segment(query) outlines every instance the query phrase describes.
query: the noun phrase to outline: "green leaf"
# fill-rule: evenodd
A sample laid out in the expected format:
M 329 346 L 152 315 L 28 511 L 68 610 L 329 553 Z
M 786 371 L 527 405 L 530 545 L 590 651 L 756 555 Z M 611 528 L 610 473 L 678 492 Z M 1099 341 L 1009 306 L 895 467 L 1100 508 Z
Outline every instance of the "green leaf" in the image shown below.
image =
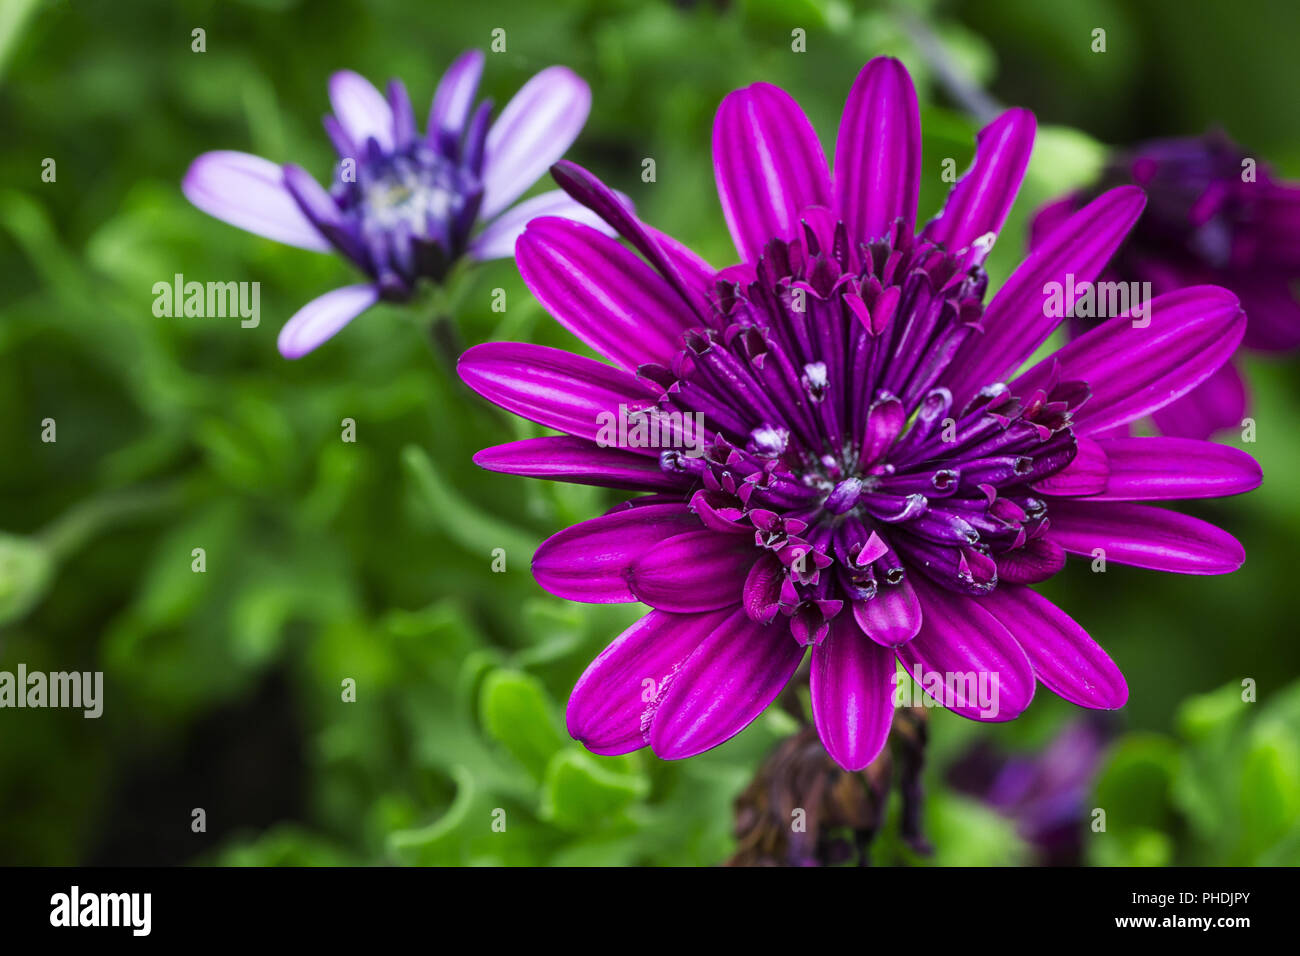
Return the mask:
M 480 718 L 487 733 L 503 745 L 534 778 L 541 779 L 553 754 L 566 744 L 566 739 L 554 714 L 554 706 L 545 689 L 537 679 L 522 672 L 500 669 L 488 674 L 482 686 L 480 701 Z
M 570 830 L 586 830 L 605 822 L 635 801 L 647 796 L 650 789 L 649 782 L 642 773 L 620 773 L 603 760 L 577 748 L 568 748 L 554 755 L 546 768 L 542 790 L 540 814 L 542 818 Z

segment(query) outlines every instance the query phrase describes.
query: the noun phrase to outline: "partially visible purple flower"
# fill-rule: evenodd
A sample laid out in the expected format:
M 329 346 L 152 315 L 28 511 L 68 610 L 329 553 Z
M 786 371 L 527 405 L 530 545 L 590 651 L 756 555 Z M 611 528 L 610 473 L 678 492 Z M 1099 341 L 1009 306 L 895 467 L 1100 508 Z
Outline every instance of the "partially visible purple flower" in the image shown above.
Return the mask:
M 1300 305 L 1295 284 L 1300 281 L 1300 184 L 1280 182 L 1221 132 L 1199 137 L 1148 142 L 1112 159 L 1095 188 L 1057 200 L 1040 210 L 1031 227 L 1031 248 L 1036 248 L 1054 229 L 1101 191 L 1132 183 L 1146 190 L 1147 208 L 1103 276 L 1103 281 L 1150 282 L 1155 295 L 1205 283 L 1227 287 L 1239 297 L 1248 319 L 1243 347 L 1266 352 L 1286 352 L 1300 346 Z M 1204 439 L 1222 429 L 1239 427 L 1247 411 L 1247 389 L 1236 363 L 1228 362 L 1183 398 L 1152 413 L 1161 434 Z M 1071 325 L 1082 332 L 1080 320 Z
M 298 358 L 316 348 L 377 300 L 409 301 L 421 280 L 441 281 L 461 257 L 483 260 L 512 256 L 515 240 L 533 216 L 567 216 L 603 229 L 599 219 L 556 189 L 507 208 L 565 153 L 585 124 L 591 101 L 589 86 L 569 69 L 555 65 L 530 78 L 492 123 L 490 101 L 474 102 L 485 55 L 473 49 L 460 56 L 444 74 L 433 99 L 426 132 L 421 135 L 405 85 L 391 79 L 385 98 L 370 82 L 350 70 L 333 74 L 328 88 L 334 114 L 325 116 L 324 126 L 340 158 L 328 193 L 306 170 L 235 151 L 206 152 L 192 163 L 183 181 L 183 192 L 195 206 L 222 220 L 268 238 L 315 251 L 342 253 L 367 276 L 367 282 L 334 290 L 307 304 L 284 325 L 277 344 L 285 358 Z
M 726 741 L 763 712 L 811 651 L 810 687 L 815 727 L 831 755 L 849 771 L 865 767 L 881 750 L 893 719 L 896 661 L 952 711 L 977 720 L 1010 720 L 1027 708 L 1039 683 L 1081 707 L 1119 708 L 1129 693 L 1120 669 L 1082 627 L 1027 585 L 1053 577 L 1070 554 L 1177 573 L 1220 574 L 1244 562 L 1242 545 L 1213 524 L 1150 503 L 1238 494 L 1260 483 L 1259 465 L 1240 450 L 1185 439 L 1113 437 L 1113 429 L 1160 409 L 1211 375 L 1234 352 L 1246 324 L 1235 295 L 1214 286 L 1181 290 L 1151 302 L 1148 323 L 1115 317 L 1024 372 L 1018 371 L 1062 320 L 1048 305 L 1048 283 L 1096 278 L 1143 209 L 1140 189 L 1111 189 L 1072 217 L 1017 269 L 986 306 L 984 260 L 1014 200 L 1033 146 L 1034 118 L 1011 109 L 979 133 L 975 159 L 937 218 L 915 232 L 921 163 L 919 110 L 910 77 L 898 60 L 876 59 L 865 67 L 848 95 L 836 147 L 834 180 L 812 126 L 793 99 L 775 86 L 759 83 L 726 96 L 714 122 L 714 163 L 722 207 L 742 262 L 718 272 L 682 245 L 638 221 L 603 183 L 570 162 L 552 168 L 559 185 L 605 219 L 632 248 L 581 224 L 550 218 L 533 220 L 515 251 L 523 280 L 557 320 L 612 364 L 537 345 L 492 342 L 469 349 L 459 365 L 465 383 L 499 406 L 563 433 L 485 449 L 474 460 L 495 471 L 645 492 L 610 513 L 559 532 L 541 545 L 532 564 L 538 583 L 560 597 L 592 603 L 642 602 L 654 609 L 615 640 L 582 675 L 568 702 L 567 729 L 595 753 L 618 754 L 648 746 L 668 760 L 692 756 Z M 657 440 L 610 442 L 609 421 L 629 417 L 656 421 Z M 684 450 L 685 424 L 703 422 L 702 442 Z M 967 674 L 999 698 L 990 709 Z
M 1072 720 L 1040 753 L 1014 756 L 1002 755 L 985 740 L 964 754 L 948 769 L 947 780 L 956 790 L 975 796 L 1014 822 L 1021 837 L 1033 846 L 1042 865 L 1078 865 L 1082 859 L 1083 837 L 1088 820 L 1088 801 L 1111 735 L 1104 717 Z

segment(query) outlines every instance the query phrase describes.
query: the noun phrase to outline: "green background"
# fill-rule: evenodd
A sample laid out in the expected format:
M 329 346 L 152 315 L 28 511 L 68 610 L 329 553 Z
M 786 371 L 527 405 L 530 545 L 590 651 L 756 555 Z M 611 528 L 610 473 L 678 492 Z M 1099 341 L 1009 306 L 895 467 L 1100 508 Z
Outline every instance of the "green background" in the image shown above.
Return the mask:
M 731 260 L 709 160 L 711 114 L 727 90 L 762 79 L 783 86 L 802 103 L 828 147 L 855 72 L 874 54 L 900 55 L 919 86 L 925 139 L 922 215 L 942 203 L 941 161 L 969 162 L 975 126 L 935 84 L 905 25 L 912 16 L 936 34 L 954 64 L 1001 102 L 1033 108 L 1042 132 L 1026 184 L 990 266 L 996 284 L 1023 254 L 1025 217 L 1043 200 L 1085 182 L 1109 145 L 1221 126 L 1281 172 L 1300 178 L 1294 4 L 1000 0 L 899 5 L 777 0 L 675 6 L 661 2 L 433 3 L 422 0 L 47 0 L 2 0 L 0 21 L 0 669 L 104 671 L 103 718 L 56 710 L 0 710 L 0 863 L 717 864 L 733 851 L 731 802 L 793 721 L 773 711 L 719 750 L 684 763 L 589 756 L 563 734 L 562 705 L 578 673 L 638 610 L 570 605 L 542 593 L 527 566 L 542 538 L 613 503 L 607 492 L 481 473 L 469 460 L 478 447 L 536 433 L 468 395 L 428 336 L 435 303 L 374 309 L 306 360 L 284 362 L 274 348 L 279 324 L 310 298 L 356 279 L 343 262 L 254 237 L 193 210 L 178 191 L 187 164 L 205 149 L 242 149 L 328 176 L 332 155 L 320 125 L 330 72 L 352 67 L 377 82 L 402 76 L 421 116 L 442 70 L 458 52 L 507 30 L 507 52 L 489 56 L 483 87 L 500 105 L 538 68 L 563 62 L 593 86 L 593 115 L 570 156 L 632 196 L 641 215 L 722 266 Z M 1177 577 L 1116 566 L 1102 576 L 1074 564 L 1044 589 L 1108 648 L 1127 675 L 1132 695 L 1091 805 L 1107 809 L 1108 829 L 1084 839 L 1093 864 L 1300 862 L 1300 642 L 1296 642 L 1300 377 L 1292 360 L 1250 361 L 1263 487 L 1250 495 L 1189 508 L 1235 532 L 1248 549 L 1246 568 L 1226 578 Z M 881 862 L 984 864 L 1031 861 L 1011 822 L 944 786 L 944 764 L 979 736 L 1015 753 L 1042 747 L 1076 711 L 1044 691 L 1020 721 L 985 728 L 934 710 L 925 820 L 935 856 L 914 857 L 887 826 L 876 847 Z M 506 260 L 464 275 L 455 320 L 465 343 L 508 337 L 577 347 L 541 310 Z M 192 281 L 260 281 L 262 325 L 243 330 L 236 319 L 154 317 L 152 286 L 178 273 Z M 806 29 L 808 53 L 791 52 L 791 29 Z M 1091 52 L 1091 30 L 1107 29 L 1107 53 Z M 1241 680 L 1257 682 L 1258 702 L 1242 703 Z M 57 421 L 57 443 L 40 441 L 44 418 Z M 357 442 L 340 441 L 342 419 L 355 419 Z M 657 182 L 640 181 L 645 157 L 656 159 Z M 192 29 L 206 30 L 206 52 L 191 51 Z M 506 289 L 506 312 L 490 310 L 494 288 Z M 57 161 L 56 182 L 40 180 L 45 157 Z M 492 549 L 505 549 L 506 571 L 492 572 Z M 191 572 L 196 547 L 206 550 L 206 572 Z M 205 809 L 206 831 L 191 831 L 193 809 Z M 344 679 L 356 681 L 356 702 L 340 699 Z

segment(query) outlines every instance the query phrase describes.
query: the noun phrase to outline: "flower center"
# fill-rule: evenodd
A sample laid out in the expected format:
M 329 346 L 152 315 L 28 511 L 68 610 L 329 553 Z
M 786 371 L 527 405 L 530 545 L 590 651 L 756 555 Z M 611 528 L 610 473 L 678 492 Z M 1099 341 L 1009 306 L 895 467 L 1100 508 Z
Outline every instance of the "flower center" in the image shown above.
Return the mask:
M 1067 466 L 1077 452 L 1069 413 L 1089 396 L 1085 385 L 1067 381 L 1019 398 L 996 382 L 958 409 L 943 381 L 948 364 L 967 336 L 978 333 L 987 279 L 981 265 L 987 243 L 954 254 L 898 228 L 888 238 L 851 250 L 839 225 L 821 234 L 807 226 L 803 242 L 772 241 L 746 283 L 720 282 L 714 325 L 690 332 L 672 369 L 644 366 L 640 374 L 662 388 L 662 408 L 703 413 L 712 439 L 699 459 L 665 453 L 660 467 L 699 479 L 692 505 L 705 524 L 723 531 L 750 531 L 775 582 L 778 609 L 802 623 L 810 641 L 846 600 L 869 601 L 916 569 L 953 590 L 985 594 L 1002 578 L 1027 581 L 1059 570 L 1058 555 L 1046 541 L 1046 506 L 1032 486 Z

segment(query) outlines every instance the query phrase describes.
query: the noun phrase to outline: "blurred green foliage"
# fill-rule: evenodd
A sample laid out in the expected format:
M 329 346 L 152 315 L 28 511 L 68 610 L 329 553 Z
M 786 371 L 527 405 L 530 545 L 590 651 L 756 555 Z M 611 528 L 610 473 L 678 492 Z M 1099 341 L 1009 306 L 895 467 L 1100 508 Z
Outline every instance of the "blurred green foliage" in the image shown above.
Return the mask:
M 509 52 L 491 57 L 483 83 L 499 105 L 537 68 L 562 61 L 589 79 L 595 94 L 591 121 L 571 156 L 631 195 L 643 216 L 723 266 L 731 259 L 707 156 L 712 112 L 727 90 L 762 79 L 786 87 L 805 107 L 828 147 L 855 71 L 873 54 L 901 55 L 918 82 L 925 130 L 922 214 L 942 203 L 941 160 L 970 161 L 975 127 L 938 88 L 896 4 L 816 0 L 681 4 L 633 0 L 443 5 L 403 0 L 24 0 L 0 5 L 0 274 L 0 668 L 104 670 L 105 715 L 25 710 L 0 714 L 0 863 L 205 861 L 232 864 L 716 864 L 731 853 L 731 802 L 791 720 L 775 711 L 719 750 L 686 763 L 590 756 L 563 732 L 563 700 L 588 661 L 639 613 L 632 607 L 576 607 L 543 594 L 528 574 L 530 552 L 548 534 L 614 503 L 607 492 L 479 473 L 469 458 L 481 446 L 538 433 L 469 396 L 430 335 L 431 307 L 374 309 L 309 358 L 289 364 L 274 351 L 277 326 L 304 302 L 351 279 L 344 263 L 246 235 L 190 208 L 177 188 L 190 159 L 206 149 L 243 149 L 327 175 L 331 155 L 320 127 L 330 71 L 351 66 L 377 81 L 396 74 L 425 103 L 450 58 L 504 26 Z M 1127 727 L 1100 784 L 1111 827 L 1089 845 L 1094 862 L 1295 862 L 1298 694 L 1278 690 L 1300 674 L 1300 593 L 1291 579 L 1300 514 L 1290 477 L 1300 470 L 1294 366 L 1257 363 L 1254 373 L 1265 487 L 1249 497 L 1200 507 L 1247 543 L 1248 567 L 1228 579 L 1176 578 L 1116 567 L 1103 576 L 1073 567 L 1046 589 L 1112 651 L 1133 688 Z M 1294 10 L 1283 2 L 1255 5 L 1248 19 L 1215 4 L 1084 2 L 1060 8 L 974 1 L 902 5 L 935 33 L 956 69 L 1006 102 L 1035 108 L 1043 130 L 1025 189 L 990 263 L 995 283 L 1020 259 L 1026 218 L 1038 202 L 1088 180 L 1108 143 L 1220 122 L 1295 175 L 1300 155 L 1289 88 Z M 880 836 L 881 858 L 940 864 L 1005 864 L 1029 859 L 1010 822 L 941 785 L 942 767 L 979 733 L 1010 747 L 1042 746 L 1072 711 L 1043 693 L 1025 719 L 990 730 L 935 712 L 927 786 L 928 862 L 901 848 L 894 825 Z M 530 298 L 509 261 L 464 275 L 456 324 L 465 342 L 510 337 L 578 347 Z M 180 272 L 188 279 L 261 282 L 263 324 L 153 316 L 151 286 Z M 1248 676 L 1259 680 L 1258 718 L 1221 694 L 1181 699 Z M 1110 53 L 1088 54 L 1088 31 L 1108 27 Z M 791 29 L 807 30 L 808 54 L 791 53 Z M 641 158 L 656 158 L 657 182 L 640 182 Z M 507 291 L 505 315 L 489 309 L 494 288 Z M 192 29 L 206 29 L 206 52 L 191 52 Z M 190 831 L 195 807 L 206 809 L 207 832 Z M 57 442 L 40 440 L 45 418 L 57 422 Z M 57 180 L 40 180 L 45 158 L 57 161 Z M 340 440 L 344 419 L 355 420 L 356 443 Z

